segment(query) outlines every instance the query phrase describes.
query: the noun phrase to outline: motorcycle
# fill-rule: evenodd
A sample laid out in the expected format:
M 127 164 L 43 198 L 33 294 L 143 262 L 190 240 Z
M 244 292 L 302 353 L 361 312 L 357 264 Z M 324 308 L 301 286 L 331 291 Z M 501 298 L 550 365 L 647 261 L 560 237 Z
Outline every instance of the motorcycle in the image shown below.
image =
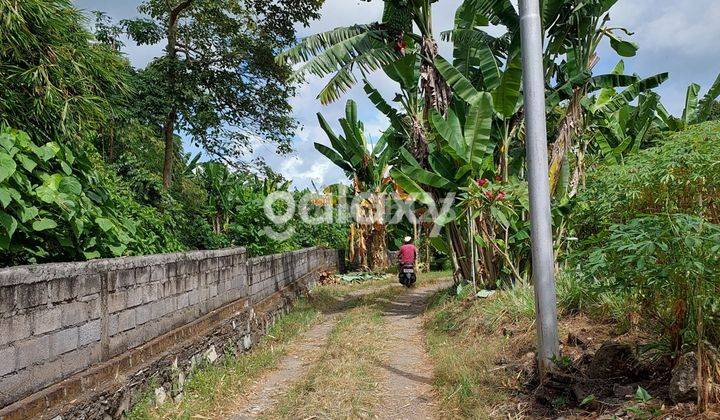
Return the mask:
M 398 276 L 399 278 L 399 282 L 406 287 L 411 287 L 415 284 L 416 280 L 415 268 L 413 263 L 402 263 L 399 268 Z

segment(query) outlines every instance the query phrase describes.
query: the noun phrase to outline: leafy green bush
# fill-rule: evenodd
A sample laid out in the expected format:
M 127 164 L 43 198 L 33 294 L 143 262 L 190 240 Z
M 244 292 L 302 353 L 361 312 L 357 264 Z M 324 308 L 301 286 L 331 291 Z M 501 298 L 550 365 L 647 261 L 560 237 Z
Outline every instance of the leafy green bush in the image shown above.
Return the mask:
M 52 142 L 37 146 L 25 132 L 4 128 L 0 132 L 0 213 L 0 249 L 4 256 L 3 263 L 8 265 L 24 262 L 37 262 L 61 259 L 81 259 L 123 255 L 136 232 L 137 224 L 117 213 L 111 204 L 109 192 L 101 183 L 97 172 L 86 154 L 74 152 L 67 146 Z
M 578 195 L 571 219 L 571 226 L 581 241 L 606 230 L 612 224 L 625 223 L 641 214 L 653 214 L 684 213 L 702 217 L 716 224 L 720 224 L 720 122 L 715 121 L 694 126 L 688 130 L 672 135 L 656 147 L 645 149 L 629 157 L 622 164 L 606 164 L 595 168 L 587 175 L 587 190 Z
M 638 304 L 640 319 L 664 338 L 664 349 L 672 353 L 680 352 L 684 346 L 694 346 L 697 342 L 697 320 L 702 317 L 709 340 L 715 344 L 720 344 L 720 227 L 695 216 L 676 214 L 647 216 L 634 219 L 627 223 L 612 226 L 605 242 L 587 253 L 587 262 L 584 269 L 589 281 L 602 279 L 616 295 Z

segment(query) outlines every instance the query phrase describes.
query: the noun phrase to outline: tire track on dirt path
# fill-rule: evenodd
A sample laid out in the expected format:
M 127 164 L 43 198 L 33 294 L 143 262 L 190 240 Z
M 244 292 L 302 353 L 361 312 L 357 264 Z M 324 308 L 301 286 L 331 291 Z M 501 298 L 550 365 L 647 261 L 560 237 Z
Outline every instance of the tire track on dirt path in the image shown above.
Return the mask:
M 324 320 L 301 335 L 301 339 L 289 349 L 287 354 L 279 363 L 277 367 L 254 383 L 232 409 L 233 414 L 226 418 L 234 420 L 255 419 L 271 411 L 292 386 L 298 382 L 311 368 L 315 364 L 322 353 L 320 350 L 326 346 L 331 332 L 344 312 L 353 305 L 354 300 L 394 287 L 395 285 L 378 286 L 348 293 L 336 302 L 337 309 L 324 315 Z
M 385 378 L 381 386 L 382 394 L 382 404 L 375 410 L 380 419 L 427 419 L 437 417 L 435 411 L 435 398 L 433 386 L 433 367 L 425 346 L 425 337 L 422 326 L 422 315 L 430 296 L 439 290 L 448 287 L 450 283 L 443 283 L 426 288 L 411 290 L 393 299 L 384 309 L 383 313 L 386 318 L 390 337 L 387 344 L 388 358 L 378 365 L 385 370 Z
M 325 346 L 330 332 L 338 320 L 336 315 L 330 315 L 302 335 L 302 340 L 293 346 L 279 363 L 277 368 L 266 375 L 250 387 L 238 404 L 234 414 L 228 417 L 234 420 L 254 419 L 273 408 L 279 398 L 283 396 L 291 386 L 305 374 L 315 362 L 319 354 L 319 350 Z

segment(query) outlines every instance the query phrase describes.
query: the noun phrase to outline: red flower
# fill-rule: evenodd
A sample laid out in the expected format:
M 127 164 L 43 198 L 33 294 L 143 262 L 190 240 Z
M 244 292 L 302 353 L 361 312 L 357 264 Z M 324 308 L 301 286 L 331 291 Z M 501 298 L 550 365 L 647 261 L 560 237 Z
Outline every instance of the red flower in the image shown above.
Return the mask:
M 405 51 L 407 47 L 407 45 L 404 40 L 404 39 L 401 38 L 397 40 L 395 46 L 395 50 L 401 54 L 405 55 Z
M 502 176 L 498 175 L 496 175 L 494 179 L 497 182 L 502 182 L 503 179 Z
M 481 187 L 483 187 L 485 186 L 489 183 L 488 179 L 484 178 L 476 180 L 477 185 Z
M 505 193 L 503 191 L 499 191 L 495 198 L 495 199 L 499 201 L 503 201 L 505 198 Z
M 494 199 L 494 195 L 492 191 L 490 190 L 488 190 L 484 192 L 484 194 L 489 200 L 493 200 Z

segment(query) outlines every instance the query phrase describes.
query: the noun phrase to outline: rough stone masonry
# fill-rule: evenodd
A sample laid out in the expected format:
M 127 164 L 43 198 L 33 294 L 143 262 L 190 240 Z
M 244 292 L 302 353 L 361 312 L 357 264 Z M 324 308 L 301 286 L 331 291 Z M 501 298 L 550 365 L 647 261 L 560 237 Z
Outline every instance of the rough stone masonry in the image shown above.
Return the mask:
M 244 248 L 231 249 L 96 260 L 87 262 L 47 264 L 0 269 L 0 408 L 0 420 L 16 418 L 51 418 L 57 415 L 87 418 L 119 417 L 130 404 L 135 390 L 144 386 L 150 377 L 169 382 L 168 371 L 182 372 L 178 365 L 192 365 L 200 357 L 221 353 L 229 346 L 245 351 L 262 335 L 278 314 L 286 311 L 302 288 L 314 281 L 320 271 L 338 269 L 338 251 L 316 248 L 248 259 Z

